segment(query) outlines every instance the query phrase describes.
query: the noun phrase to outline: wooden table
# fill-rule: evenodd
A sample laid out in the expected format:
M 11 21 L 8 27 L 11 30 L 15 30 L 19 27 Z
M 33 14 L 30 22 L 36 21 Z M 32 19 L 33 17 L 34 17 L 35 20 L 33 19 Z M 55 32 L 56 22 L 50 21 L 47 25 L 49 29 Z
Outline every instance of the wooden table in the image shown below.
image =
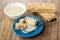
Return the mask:
M 53 22 L 49 24 L 45 25 L 44 30 L 38 35 L 32 38 L 22 38 L 18 36 L 13 32 L 12 28 L 12 24 L 14 21 L 14 20 L 9 18 L 9 17 L 4 14 L 3 10 L 5 6 L 9 3 L 16 2 L 20 2 L 21 1 L 22 2 L 26 2 L 26 0 L 22 1 L 24 0 L 18 0 L 18 1 L 16 0 L 0 0 L 0 40 L 60 40 L 60 1 L 59 3 L 60 0 L 55 0 L 56 4 L 56 10 L 57 8 L 56 12 L 57 10 L 56 15 L 57 21 L 55 22 Z M 52 1 L 54 0 L 50 0 Z M 30 0 L 28 0 L 28 1 L 29 1 Z M 47 0 L 45 0 L 45 1 L 46 1 Z M 28 14 L 27 13 L 27 15 L 28 15 Z

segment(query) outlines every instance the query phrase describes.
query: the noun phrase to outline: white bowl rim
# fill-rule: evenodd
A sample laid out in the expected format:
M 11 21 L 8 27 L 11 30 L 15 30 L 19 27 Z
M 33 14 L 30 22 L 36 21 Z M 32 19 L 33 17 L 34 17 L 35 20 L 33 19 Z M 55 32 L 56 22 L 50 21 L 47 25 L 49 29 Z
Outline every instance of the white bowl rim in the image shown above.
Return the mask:
M 19 15 L 15 15 L 13 16 L 18 16 L 22 15 L 26 12 L 27 8 L 25 4 L 20 2 L 15 2 L 17 3 L 9 3 L 9 4 L 5 6 L 4 11 L 4 12 L 7 16 L 11 17 L 11 15 L 10 15 L 6 12 L 6 8 L 10 6 L 8 5 L 15 5 L 16 4 L 21 6 L 22 5 L 23 5 L 25 9 L 23 13 Z

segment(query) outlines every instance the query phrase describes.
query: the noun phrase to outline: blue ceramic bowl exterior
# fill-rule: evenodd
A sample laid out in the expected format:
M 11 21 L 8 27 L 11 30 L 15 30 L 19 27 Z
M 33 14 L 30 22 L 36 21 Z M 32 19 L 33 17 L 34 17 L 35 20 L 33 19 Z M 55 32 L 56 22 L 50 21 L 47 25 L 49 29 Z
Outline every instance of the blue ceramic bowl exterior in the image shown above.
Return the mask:
M 24 33 L 20 30 L 15 30 L 15 23 L 17 23 L 21 20 L 20 19 L 27 17 L 25 16 L 23 16 L 19 18 L 15 20 L 15 21 L 12 26 L 13 31 L 19 36 L 22 37 L 31 37 L 35 36 L 40 33 L 41 33 L 41 32 L 43 29 L 43 25 L 39 26 L 38 28 L 33 31 L 28 33 Z M 42 24 L 43 24 L 42 20 L 35 16 L 28 16 L 37 20 L 37 25 Z

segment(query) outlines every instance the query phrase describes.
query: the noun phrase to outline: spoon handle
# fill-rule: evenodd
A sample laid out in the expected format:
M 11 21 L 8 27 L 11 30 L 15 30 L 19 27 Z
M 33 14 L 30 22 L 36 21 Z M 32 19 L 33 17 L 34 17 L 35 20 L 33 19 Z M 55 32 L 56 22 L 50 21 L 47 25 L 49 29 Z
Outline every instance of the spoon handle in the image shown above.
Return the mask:
M 38 26 L 44 25 L 57 20 L 55 19 L 57 18 L 51 20 L 51 21 L 40 24 Z

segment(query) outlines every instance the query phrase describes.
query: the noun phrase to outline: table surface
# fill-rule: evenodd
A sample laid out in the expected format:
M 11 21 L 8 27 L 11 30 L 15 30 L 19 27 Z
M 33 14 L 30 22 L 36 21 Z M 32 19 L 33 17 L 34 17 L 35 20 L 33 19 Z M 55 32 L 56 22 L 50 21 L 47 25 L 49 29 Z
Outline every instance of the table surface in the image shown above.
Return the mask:
M 5 15 L 3 11 L 4 7 L 9 3 L 16 2 L 20 2 L 20 1 L 23 2 L 24 1 L 25 2 L 27 0 L 18 0 L 18 1 L 16 0 L 0 0 L 0 40 L 60 40 L 60 4 L 59 6 L 60 2 L 59 3 L 60 0 L 55 0 L 56 4 L 56 8 L 57 10 L 56 11 L 56 15 L 57 21 L 51 23 L 46 25 L 45 26 L 42 32 L 38 35 L 32 38 L 22 38 L 16 35 L 12 30 L 12 26 L 11 26 L 14 21 L 14 20 Z M 28 15 L 30 14 L 25 14 Z M 28 0 L 28 1 L 29 1 L 30 0 Z

